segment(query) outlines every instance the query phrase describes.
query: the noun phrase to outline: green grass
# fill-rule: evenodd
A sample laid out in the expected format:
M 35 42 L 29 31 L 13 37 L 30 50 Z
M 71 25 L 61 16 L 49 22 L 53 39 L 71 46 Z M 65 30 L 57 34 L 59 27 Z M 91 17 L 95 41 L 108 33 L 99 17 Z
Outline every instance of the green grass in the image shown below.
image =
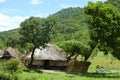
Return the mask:
M 106 56 L 103 55 L 103 53 L 99 53 L 97 56 L 92 59 L 90 59 L 88 60 L 92 63 L 89 68 L 89 72 L 93 72 L 96 68 L 97 65 L 104 67 L 104 69 L 109 70 L 115 70 L 119 72 L 120 72 L 120 61 L 116 59 L 110 55 Z
M 48 73 L 42 72 L 44 73 L 30 72 L 23 72 L 21 75 L 21 80 L 120 80 L 120 74 L 115 73 L 113 74 L 103 74 L 105 75 L 101 74 L 89 74 L 82 76 L 84 75 L 78 75 L 68 74 L 63 72 L 55 73 Z
M 21 80 L 120 80 L 120 61 L 117 60 L 110 55 L 106 56 L 105 56 L 102 54 L 98 54 L 98 56 L 97 56 L 92 59 L 90 57 L 89 61 L 92 63 L 90 67 L 89 68 L 88 72 L 90 72 L 86 75 L 80 75 L 80 74 L 78 75 L 68 74 L 64 72 L 58 72 L 52 73 L 48 72 L 50 73 L 44 72 L 43 73 L 36 71 L 32 70 L 28 71 L 29 72 L 24 71 L 19 75 L 20 79 Z M 118 73 L 103 73 L 105 74 L 99 73 L 100 74 L 96 73 L 92 73 L 96 70 L 96 66 L 99 65 L 103 67 L 104 67 L 105 70 L 111 70 L 118 71 Z

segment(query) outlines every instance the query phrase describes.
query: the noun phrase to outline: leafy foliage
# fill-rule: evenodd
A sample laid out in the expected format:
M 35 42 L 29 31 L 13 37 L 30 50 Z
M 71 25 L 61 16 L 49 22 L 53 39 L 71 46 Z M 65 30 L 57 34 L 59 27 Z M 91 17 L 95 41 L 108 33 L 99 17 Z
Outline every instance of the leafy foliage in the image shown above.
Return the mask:
M 44 30 L 45 27 L 43 25 L 43 19 L 42 18 L 34 17 L 29 17 L 31 18 L 27 19 L 23 22 L 22 22 L 20 26 L 22 27 L 20 28 L 19 32 L 22 36 L 21 39 L 22 41 L 20 42 L 27 43 L 34 43 L 32 44 L 36 47 L 39 47 L 39 45 L 43 45 L 44 43 L 42 37 L 44 34 L 45 33 Z M 46 38 L 44 41 L 47 42 Z M 39 26 L 41 27 L 38 27 Z
M 84 56 L 86 53 L 89 47 L 88 45 L 85 45 L 79 41 L 73 40 L 69 41 L 62 42 L 61 44 L 58 45 L 67 53 L 68 56 L 68 59 L 71 59 L 73 56 L 75 60 L 78 56 L 79 55 Z
M 120 0 L 108 0 L 104 3 L 109 3 L 113 5 L 120 11 Z
M 21 60 L 14 59 L 10 59 L 12 60 L 8 60 L 5 64 L 5 70 L 11 74 L 13 74 L 13 75 L 21 72 L 22 68 L 22 66 L 20 65 L 22 65 L 20 61 Z
M 113 5 L 109 4 L 105 4 L 101 2 L 94 3 L 90 2 L 89 2 L 88 6 L 85 7 L 85 13 L 89 15 L 88 22 L 90 25 L 89 30 L 90 28 L 90 37 L 92 41 L 91 48 L 92 46 L 94 50 L 94 48 L 99 42 L 99 48 L 100 50 L 103 46 L 104 47 L 102 51 L 104 51 L 108 53 L 108 52 L 112 52 L 112 54 L 116 54 L 115 53 L 111 51 L 114 50 L 112 51 L 116 50 L 112 47 L 115 47 L 116 43 L 114 43 L 119 36 L 120 38 L 120 33 L 119 35 L 120 30 L 120 26 L 119 22 L 120 14 L 119 12 Z M 115 56 L 115 57 L 119 58 L 119 54 Z
M 10 59 L 12 60 L 7 60 L 9 61 L 5 62 L 4 67 L 4 71 L 1 75 L 0 73 L 0 80 L 19 80 L 19 75 L 21 72 L 23 68 L 21 63 L 20 60 L 14 59 Z
M 55 20 L 53 18 L 49 18 L 45 19 L 38 17 L 29 17 L 31 18 L 27 19 L 21 23 L 20 27 L 21 26 L 19 33 L 22 35 L 20 36 L 22 36 L 20 40 L 22 45 L 22 47 L 28 48 L 28 51 L 31 52 L 32 52 L 31 58 L 30 65 L 32 65 L 34 52 L 36 48 L 40 48 L 38 47 L 43 46 L 50 41 L 50 37 L 49 36 L 52 26 L 56 25 L 55 24 Z
M 5 32 L 0 32 L 0 44 L 1 48 L 0 46 L 1 49 L 5 49 L 8 45 L 7 44 L 8 41 L 12 39 L 10 38 L 15 39 L 13 38 L 18 39 L 20 36 L 18 32 L 18 29 L 13 29 L 15 30 L 3 31 Z
M 76 7 L 78 8 L 72 8 L 64 9 L 60 11 L 55 14 L 52 15 L 57 17 L 57 25 L 54 27 L 53 28 L 51 34 L 51 42 L 55 43 L 58 42 L 58 43 L 63 41 L 72 40 L 79 40 L 83 41 L 88 42 L 89 40 L 88 28 L 86 22 L 86 14 L 85 16 L 84 11 L 82 8 Z
M 19 43 L 19 42 L 18 38 L 9 37 L 6 41 L 6 46 L 9 47 L 17 48 Z

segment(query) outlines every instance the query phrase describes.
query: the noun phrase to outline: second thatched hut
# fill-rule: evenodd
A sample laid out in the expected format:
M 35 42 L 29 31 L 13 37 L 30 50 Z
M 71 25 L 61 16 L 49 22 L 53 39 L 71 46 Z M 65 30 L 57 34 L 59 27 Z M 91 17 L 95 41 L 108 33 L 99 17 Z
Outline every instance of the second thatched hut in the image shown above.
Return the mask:
M 0 59 L 2 60 L 6 59 L 7 60 L 11 58 L 21 59 L 19 58 L 21 58 L 20 52 L 16 49 L 10 47 L 5 50 L 0 50 Z

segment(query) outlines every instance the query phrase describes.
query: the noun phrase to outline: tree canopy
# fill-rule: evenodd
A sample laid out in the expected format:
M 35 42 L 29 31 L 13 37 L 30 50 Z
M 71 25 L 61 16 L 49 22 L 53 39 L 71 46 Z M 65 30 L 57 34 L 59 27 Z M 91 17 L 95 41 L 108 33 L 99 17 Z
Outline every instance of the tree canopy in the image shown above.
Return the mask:
M 30 46 L 28 45 L 32 46 L 28 48 L 32 49 L 29 51 L 33 51 L 32 52 L 31 58 L 30 65 L 32 65 L 34 52 L 36 48 L 40 48 L 38 47 L 43 46 L 50 41 L 49 34 L 51 30 L 51 28 L 53 25 L 54 24 L 51 18 L 49 19 L 50 18 L 46 19 L 45 19 L 38 17 L 29 17 L 31 18 L 27 19 L 20 24 L 21 27 L 19 32 L 21 35 L 22 36 L 20 40 L 23 48 L 24 47 L 26 46 L 24 45 Z
M 76 59 L 80 54 L 82 57 L 86 54 L 86 53 L 89 47 L 90 46 L 86 45 L 79 41 L 75 40 L 68 40 L 70 41 L 65 41 L 60 44 L 57 44 L 67 53 L 68 59 L 68 60 L 72 58 Z
M 65 9 L 64 9 L 52 15 L 52 16 L 56 16 L 57 18 L 57 25 L 52 29 L 51 36 L 51 42 L 54 43 L 59 43 L 69 40 L 76 40 L 80 41 L 79 40 L 83 42 L 83 43 L 87 43 L 89 41 L 89 37 L 87 24 L 86 21 L 87 23 L 86 18 L 86 14 L 85 16 L 83 8 L 78 8 L 80 7 L 70 8 L 72 7 Z
M 120 22 L 119 24 L 120 20 L 120 14 L 118 10 L 113 5 L 109 4 L 105 4 L 101 2 L 94 3 L 90 2 L 89 2 L 87 6 L 85 8 L 85 12 L 88 16 L 88 22 L 90 25 L 89 24 L 90 36 L 92 44 L 90 44 L 92 48 L 93 47 L 94 47 L 99 44 L 99 47 L 97 47 L 103 51 L 108 52 L 106 53 L 111 52 L 114 56 L 116 53 L 112 51 L 116 50 L 112 47 L 114 46 L 115 48 L 116 43 L 115 43 L 118 38 L 119 36 L 120 38 Z M 119 59 L 120 54 L 118 54 L 114 57 L 117 57 Z M 103 50 L 100 48 L 104 47 L 104 49 Z M 88 58 L 88 53 L 87 56 Z M 91 54 L 90 52 L 89 54 Z
M 108 0 L 104 3 L 106 3 L 109 4 L 107 3 L 114 5 L 120 12 L 120 0 Z

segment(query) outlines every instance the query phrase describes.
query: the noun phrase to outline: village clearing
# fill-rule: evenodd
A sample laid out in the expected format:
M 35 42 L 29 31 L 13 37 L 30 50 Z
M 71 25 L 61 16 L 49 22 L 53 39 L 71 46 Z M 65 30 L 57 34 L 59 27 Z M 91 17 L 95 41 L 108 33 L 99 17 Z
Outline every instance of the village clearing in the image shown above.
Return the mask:
M 20 74 L 21 80 L 120 80 L 120 61 L 119 61 L 114 58 L 110 56 L 112 55 L 105 56 L 102 54 L 98 54 L 98 56 L 97 56 L 92 59 L 89 60 L 92 62 L 92 63 L 88 71 L 89 73 L 87 75 L 75 74 L 69 74 L 65 72 L 53 70 L 39 70 L 42 72 L 34 71 L 36 70 L 32 70 L 29 72 L 23 72 Z M 112 72 L 104 73 L 95 73 L 96 69 L 97 71 L 96 66 L 98 65 L 105 68 L 98 69 L 100 70 L 107 70 Z
M 56 70 L 51 70 L 35 69 L 37 70 L 32 69 L 28 71 L 23 71 L 19 74 L 20 80 L 120 80 L 120 61 L 115 59 L 115 58 L 110 55 L 106 56 L 105 57 L 102 53 L 98 53 L 97 56 L 94 57 L 89 59 L 90 62 L 92 63 L 89 68 L 88 72 L 89 73 L 85 75 L 77 74 L 69 74 L 65 72 Z M 108 71 L 106 72 L 100 73 L 102 72 L 100 71 Z M 96 67 L 99 66 L 99 68 Z M 80 58 L 79 59 L 80 61 Z M 99 72 L 96 72 L 97 71 Z

